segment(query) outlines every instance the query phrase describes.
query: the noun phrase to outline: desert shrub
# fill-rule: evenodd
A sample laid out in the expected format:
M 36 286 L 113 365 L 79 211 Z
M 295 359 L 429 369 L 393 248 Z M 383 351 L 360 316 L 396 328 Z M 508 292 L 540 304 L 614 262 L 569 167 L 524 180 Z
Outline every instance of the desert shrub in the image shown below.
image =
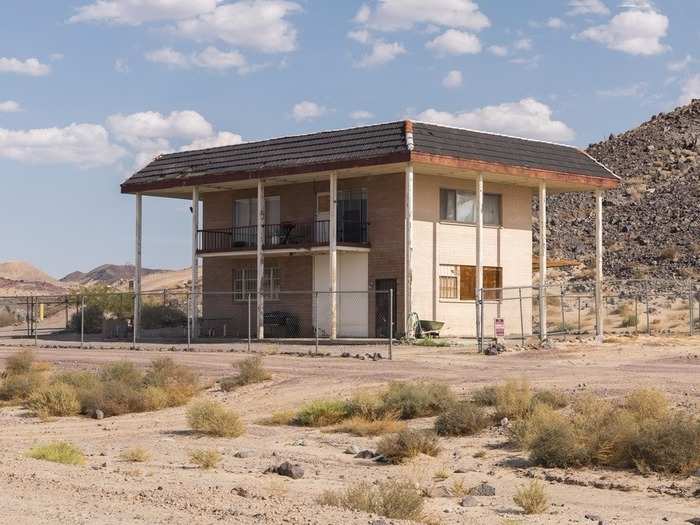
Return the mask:
M 139 447 L 135 447 L 123 451 L 120 455 L 120 458 L 124 461 L 130 462 L 139 463 L 145 462 L 149 460 L 151 455 L 146 449 Z
M 492 385 L 488 385 L 481 388 L 473 392 L 471 398 L 474 403 L 481 406 L 487 406 L 491 407 L 496 405 L 496 387 Z
M 315 400 L 302 407 L 296 414 L 292 422 L 296 425 L 310 427 L 319 427 L 333 425 L 340 423 L 350 416 L 348 405 L 345 401 L 339 400 Z
M 5 327 L 14 325 L 18 320 L 17 315 L 11 310 L 9 306 L 5 306 L 5 307 L 0 313 L 0 327 Z
M 243 423 L 238 415 L 233 411 L 228 409 L 220 403 L 210 400 L 200 400 L 193 403 L 187 410 L 187 418 L 190 428 L 199 433 L 205 434 L 218 437 L 237 437 L 243 434 L 245 430 Z
M 555 409 L 565 408 L 569 403 L 569 399 L 567 395 L 559 391 L 553 390 L 541 390 L 534 393 L 531 403 L 534 405 L 538 403 L 547 405 Z
M 148 386 L 143 391 L 141 397 L 141 408 L 145 411 L 154 411 L 163 409 L 169 407 L 169 395 L 166 389 L 156 386 Z
M 341 491 L 325 491 L 317 500 L 318 504 L 338 507 L 383 516 L 390 519 L 419 521 L 423 518 L 423 508 L 424 500 L 423 496 L 414 484 L 407 481 L 390 480 L 379 484 L 375 486 L 365 481 L 355 484 Z
M 140 412 L 145 410 L 143 402 L 142 389 L 133 386 L 121 381 L 112 380 L 103 383 L 100 393 L 100 398 L 95 399 L 93 409 L 101 409 L 106 417 L 116 416 L 134 412 Z
M 25 374 L 31 372 L 35 363 L 35 355 L 33 351 L 29 349 L 24 349 L 14 353 L 6 358 L 5 375 L 16 375 Z
M 638 323 L 638 318 L 637 316 L 633 314 L 629 314 L 624 317 L 620 325 L 620 327 L 625 328 L 636 327 Z
M 63 383 L 54 383 L 56 384 L 47 385 L 33 392 L 30 396 L 27 404 L 28 408 L 38 416 L 44 418 L 55 416 L 61 417 L 66 416 L 73 416 L 79 414 L 81 409 L 80 402 L 76 391 L 74 387 Z
M 271 374 L 264 368 L 261 356 L 253 356 L 233 365 L 239 370 L 238 375 L 223 378 L 219 381 L 221 389 L 227 392 L 244 385 L 252 384 L 262 382 L 271 379 Z
M 380 440 L 377 446 L 377 453 L 385 457 L 388 462 L 395 463 L 401 463 L 420 454 L 425 454 L 431 456 L 437 456 L 440 450 L 437 436 L 433 431 L 417 430 L 405 430 L 395 434 L 386 436 Z
M 294 411 L 279 411 L 274 413 L 270 416 L 262 419 L 258 421 L 258 424 L 269 426 L 288 426 L 294 424 L 295 415 L 296 415 Z
M 456 397 L 448 385 L 434 382 L 392 382 L 383 397 L 383 408 L 385 412 L 398 414 L 401 419 L 409 419 L 434 416 L 440 413 L 456 402 Z
M 389 413 L 385 405 L 383 392 L 368 390 L 362 390 L 354 394 L 347 403 L 349 412 L 352 416 L 364 419 L 369 421 L 383 419 L 390 417 L 394 419 L 398 418 L 400 414 L 394 413 Z
M 526 514 L 540 514 L 546 511 L 549 506 L 548 498 L 543 485 L 538 480 L 534 480 L 528 484 L 519 487 L 513 499 L 516 504 L 521 507 Z
M 196 392 L 198 387 L 198 379 L 195 373 L 190 369 L 182 365 L 178 364 L 171 358 L 166 357 L 154 359 L 151 363 L 143 378 L 143 382 L 147 388 L 152 387 L 158 388 L 165 392 L 167 398 L 165 406 L 170 407 L 183 405 L 191 399 Z
M 141 323 L 143 329 L 154 329 L 163 328 L 182 327 L 187 325 L 187 314 L 182 311 L 178 308 L 166 305 L 143 304 L 141 312 Z
M 189 453 L 189 458 L 191 462 L 199 467 L 199 468 L 207 470 L 215 468 L 222 460 L 222 456 L 221 453 L 213 449 L 197 449 L 199 450 L 194 450 Z
M 361 416 L 354 416 L 333 427 L 333 432 L 342 432 L 364 437 L 380 435 L 399 432 L 406 428 L 406 423 L 393 418 L 377 419 L 367 419 Z
M 83 308 L 84 312 L 84 316 L 79 309 L 79 311 L 72 315 L 70 322 L 71 331 L 75 333 L 81 333 L 81 323 L 82 325 L 82 331 L 86 334 L 97 334 L 102 333 L 103 327 L 103 322 L 105 318 L 105 312 L 102 306 L 97 304 L 88 304 Z
M 668 414 L 669 410 L 668 402 L 665 396 L 657 390 L 640 388 L 633 391 L 627 395 L 624 401 L 624 408 L 633 413 L 638 420 L 642 420 L 651 418 L 656 419 L 662 418 Z
M 528 382 L 525 380 L 507 380 L 503 385 L 498 385 L 495 389 L 495 417 L 499 419 L 506 417 L 510 419 L 519 419 L 525 417 L 530 411 L 533 395 Z
M 33 371 L 26 373 L 8 375 L 3 379 L 0 388 L 0 399 L 5 400 L 27 400 L 33 392 L 46 384 L 46 378 L 44 373 Z
M 85 457 L 81 450 L 67 442 L 54 442 L 44 445 L 39 445 L 32 448 L 27 452 L 27 456 L 34 459 L 42 460 L 65 464 L 76 465 L 82 465 L 85 461 Z
M 491 419 L 481 407 L 469 401 L 462 401 L 453 405 L 440 415 L 435 422 L 435 430 L 438 435 L 445 436 L 466 436 L 474 434 L 486 428 L 490 424 Z
M 133 388 L 140 388 L 144 382 L 144 375 L 133 362 L 123 360 L 107 364 L 102 367 L 99 374 L 101 382 L 118 382 L 129 386 Z
M 542 419 L 526 430 L 522 438 L 530 452 L 530 458 L 533 463 L 546 467 L 559 467 L 564 468 L 581 464 L 582 460 L 582 454 L 578 448 L 575 430 L 570 420 L 548 408 L 539 415 Z

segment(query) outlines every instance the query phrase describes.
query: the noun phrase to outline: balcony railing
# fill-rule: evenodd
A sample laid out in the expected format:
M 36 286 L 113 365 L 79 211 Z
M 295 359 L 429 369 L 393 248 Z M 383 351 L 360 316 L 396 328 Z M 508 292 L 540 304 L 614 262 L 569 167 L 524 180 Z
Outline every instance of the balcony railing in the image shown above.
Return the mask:
M 284 222 L 279 224 L 263 225 L 263 249 L 324 246 L 329 244 L 329 232 L 330 220 L 318 220 L 313 222 L 303 223 Z M 257 226 L 246 226 L 221 229 L 199 230 L 198 235 L 198 251 L 205 253 L 255 249 L 257 245 Z M 337 240 L 338 244 L 361 245 L 368 245 L 368 223 L 364 222 L 348 221 L 339 220 L 337 226 Z

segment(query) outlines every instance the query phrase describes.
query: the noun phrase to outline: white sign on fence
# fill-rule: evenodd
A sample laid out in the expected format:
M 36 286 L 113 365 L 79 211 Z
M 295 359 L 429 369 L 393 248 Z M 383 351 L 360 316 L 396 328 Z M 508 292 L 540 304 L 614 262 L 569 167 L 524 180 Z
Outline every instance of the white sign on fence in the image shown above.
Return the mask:
M 496 339 L 505 337 L 505 323 L 503 318 L 498 318 L 494 319 L 494 332 Z

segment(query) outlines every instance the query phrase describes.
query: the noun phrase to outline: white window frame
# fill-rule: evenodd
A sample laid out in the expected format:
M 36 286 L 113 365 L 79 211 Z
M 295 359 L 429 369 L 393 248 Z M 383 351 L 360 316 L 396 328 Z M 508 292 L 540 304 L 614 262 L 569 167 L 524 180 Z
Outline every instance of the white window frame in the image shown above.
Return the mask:
M 246 302 L 250 294 L 254 298 L 257 292 L 257 269 L 253 266 L 247 266 L 233 269 L 232 277 L 233 281 L 233 302 Z M 275 265 L 271 265 L 264 268 L 263 289 L 263 293 L 265 300 L 270 300 L 274 301 L 279 300 L 280 288 L 280 273 L 279 266 Z
M 441 187 L 439 190 L 438 199 L 438 214 L 440 222 L 455 224 L 475 225 L 476 221 L 473 212 L 471 220 L 463 221 L 457 219 L 457 209 L 456 211 L 457 194 L 461 193 L 472 196 L 475 203 L 476 199 L 476 195 L 474 191 L 468 190 Z M 455 219 L 444 218 L 442 212 L 442 196 L 443 192 L 455 192 Z M 495 227 L 501 227 L 503 223 L 502 195 L 498 193 L 488 193 L 484 192 L 484 201 L 488 197 L 496 197 L 498 200 L 498 223 L 489 223 L 484 220 L 484 226 Z

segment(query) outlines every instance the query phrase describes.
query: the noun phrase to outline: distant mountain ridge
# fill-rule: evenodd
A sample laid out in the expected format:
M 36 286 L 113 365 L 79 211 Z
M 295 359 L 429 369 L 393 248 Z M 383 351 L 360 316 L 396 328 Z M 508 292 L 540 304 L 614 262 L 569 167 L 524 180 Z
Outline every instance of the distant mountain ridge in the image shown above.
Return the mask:
M 97 284 L 114 285 L 124 281 L 132 280 L 134 278 L 135 268 L 133 265 L 126 265 L 104 264 L 93 269 L 87 272 L 76 271 L 69 274 L 60 279 L 61 282 L 68 284 L 75 284 L 82 285 Z M 143 268 L 142 275 L 144 277 L 152 274 L 169 272 L 170 270 Z

